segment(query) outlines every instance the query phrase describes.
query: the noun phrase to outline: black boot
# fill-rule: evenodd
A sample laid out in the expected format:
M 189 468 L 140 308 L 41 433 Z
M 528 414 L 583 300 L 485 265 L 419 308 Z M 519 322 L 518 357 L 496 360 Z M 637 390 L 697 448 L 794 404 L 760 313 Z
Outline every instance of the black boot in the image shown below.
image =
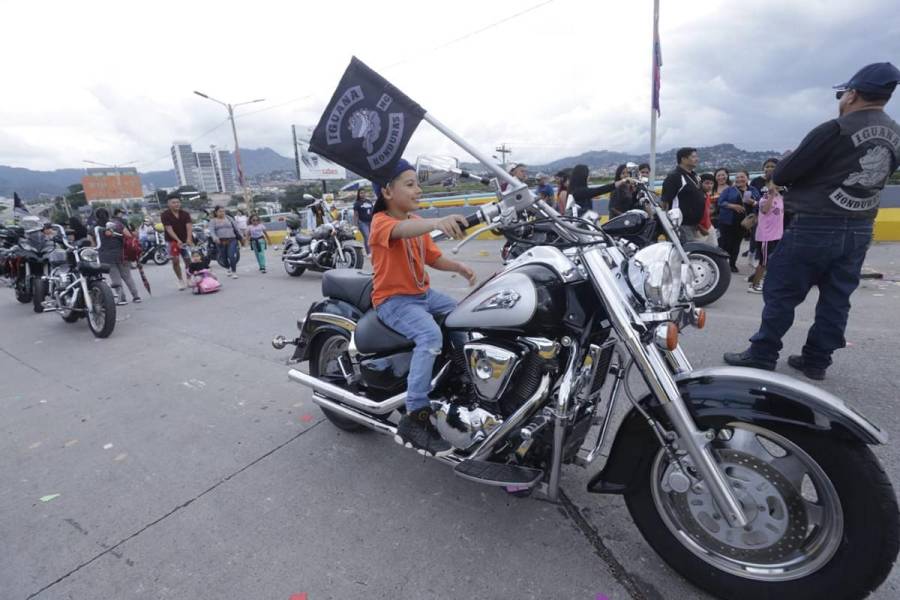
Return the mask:
M 453 448 L 450 443 L 443 439 L 430 420 L 433 412 L 429 406 L 404 415 L 401 419 L 394 439 L 398 443 L 408 448 L 414 448 L 421 454 L 428 456 L 444 456 L 451 453 Z
M 769 360 L 755 357 L 748 348 L 747 350 L 737 353 L 728 352 L 724 354 L 723 358 L 726 363 L 733 366 L 737 366 L 755 368 L 767 370 L 774 370 L 776 366 L 776 361 Z
M 820 381 L 825 379 L 825 368 L 814 367 L 808 364 L 802 355 L 791 355 L 788 359 L 789 366 L 802 372 L 809 379 Z

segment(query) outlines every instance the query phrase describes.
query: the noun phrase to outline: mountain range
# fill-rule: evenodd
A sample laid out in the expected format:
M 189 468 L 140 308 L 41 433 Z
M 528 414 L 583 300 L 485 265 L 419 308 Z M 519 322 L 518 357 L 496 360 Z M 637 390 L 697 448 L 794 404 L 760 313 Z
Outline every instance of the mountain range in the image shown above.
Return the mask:
M 42 194 L 57 195 L 65 192 L 67 186 L 80 182 L 84 169 L 73 168 L 43 171 L 0 165 L 0 196 L 12 197 L 14 191 L 26 199 L 36 199 Z M 758 171 L 766 158 L 782 154 L 774 151 L 750 151 L 739 149 L 731 143 L 698 148 L 701 163 L 700 170 L 705 171 L 721 166 L 731 169 L 744 168 Z M 608 170 L 618 164 L 629 162 L 641 163 L 648 160 L 649 154 L 633 154 L 604 150 L 596 150 L 556 160 L 542 165 L 529 165 L 529 171 L 534 174 L 540 171 L 552 174 L 561 169 L 579 164 L 585 164 L 592 169 Z M 254 149 L 242 149 L 241 154 L 245 176 L 250 179 L 276 172 L 293 172 L 295 167 L 293 157 L 285 157 L 268 147 Z M 173 187 L 177 184 L 174 170 L 140 173 L 144 185 L 157 188 Z M 662 173 L 675 166 L 675 148 L 657 154 L 657 172 Z

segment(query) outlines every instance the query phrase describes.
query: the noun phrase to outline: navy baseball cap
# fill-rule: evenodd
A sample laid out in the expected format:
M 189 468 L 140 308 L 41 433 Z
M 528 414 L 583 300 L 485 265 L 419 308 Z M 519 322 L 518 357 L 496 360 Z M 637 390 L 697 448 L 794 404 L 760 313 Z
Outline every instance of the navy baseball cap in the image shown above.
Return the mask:
M 374 208 L 375 213 L 386 209 L 385 208 L 382 192 L 382 188 L 398 177 L 404 172 L 410 170 L 416 170 L 414 166 L 402 157 L 391 172 L 390 178 L 385 181 L 371 181 L 374 195 L 376 196 L 376 202 Z
M 889 62 L 869 64 L 861 69 L 846 83 L 834 86 L 835 90 L 843 91 L 853 89 L 861 92 L 886 96 L 890 96 L 900 80 L 900 70 Z

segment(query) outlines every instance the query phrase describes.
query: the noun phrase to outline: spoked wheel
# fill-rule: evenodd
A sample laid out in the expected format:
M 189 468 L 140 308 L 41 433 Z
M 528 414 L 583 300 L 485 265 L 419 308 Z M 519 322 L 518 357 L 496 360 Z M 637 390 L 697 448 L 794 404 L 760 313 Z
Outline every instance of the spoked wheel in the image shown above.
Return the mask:
M 317 339 L 312 349 L 311 358 L 309 363 L 310 375 L 332 381 L 338 378 L 342 379 L 343 375 L 338 364 L 338 358 L 348 349 L 349 339 L 339 333 L 325 333 L 324 336 Z M 367 429 L 366 427 L 326 409 L 322 408 L 324 414 L 334 425 L 343 430 L 350 432 L 359 432 Z
M 162 245 L 157 247 L 153 252 L 152 258 L 155 264 L 160 266 L 166 264 L 169 260 L 169 255 L 166 246 Z
M 745 528 L 732 528 L 718 510 L 705 484 L 694 479 L 692 485 L 676 485 L 685 479 L 671 474 L 679 469 L 661 449 L 639 475 L 644 483 L 626 497 L 629 510 L 645 538 L 674 569 L 698 586 L 724 598 L 736 600 L 766 598 L 861 598 L 880 584 L 888 574 L 900 548 L 897 504 L 890 482 L 867 445 L 803 431 L 768 429 L 734 422 L 721 430 L 713 446 L 720 464 L 750 522 Z M 681 464 L 694 476 L 690 457 L 680 456 Z
M 362 251 L 357 248 L 351 247 L 344 247 L 340 253 L 335 253 L 334 258 L 334 269 L 341 269 L 360 268 L 363 263 L 363 258 Z
M 689 255 L 694 295 L 693 299 L 696 306 L 704 306 L 712 303 L 719 299 L 727 290 L 730 284 L 731 274 L 727 258 L 704 252 L 691 252 Z
M 94 335 L 99 338 L 106 338 L 113 332 L 116 322 L 116 307 L 114 294 L 108 285 L 102 281 L 93 281 L 89 287 L 89 291 L 92 307 L 88 314 L 88 323 L 91 330 Z

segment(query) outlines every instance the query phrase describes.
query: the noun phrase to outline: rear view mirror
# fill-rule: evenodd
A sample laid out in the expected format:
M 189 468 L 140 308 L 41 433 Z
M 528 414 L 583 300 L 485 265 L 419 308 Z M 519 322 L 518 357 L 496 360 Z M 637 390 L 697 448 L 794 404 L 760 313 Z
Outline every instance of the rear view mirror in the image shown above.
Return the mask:
M 416 170 L 418 182 L 420 186 L 444 185 L 446 187 L 452 187 L 456 182 L 462 172 L 459 167 L 459 160 L 451 156 L 428 155 L 418 156 L 416 164 Z
M 627 162 L 626 164 L 626 168 L 630 170 L 637 170 L 639 165 L 633 162 Z
M 316 198 L 315 197 L 308 193 L 304 193 L 306 194 L 303 194 L 303 199 L 312 202 L 316 200 Z

